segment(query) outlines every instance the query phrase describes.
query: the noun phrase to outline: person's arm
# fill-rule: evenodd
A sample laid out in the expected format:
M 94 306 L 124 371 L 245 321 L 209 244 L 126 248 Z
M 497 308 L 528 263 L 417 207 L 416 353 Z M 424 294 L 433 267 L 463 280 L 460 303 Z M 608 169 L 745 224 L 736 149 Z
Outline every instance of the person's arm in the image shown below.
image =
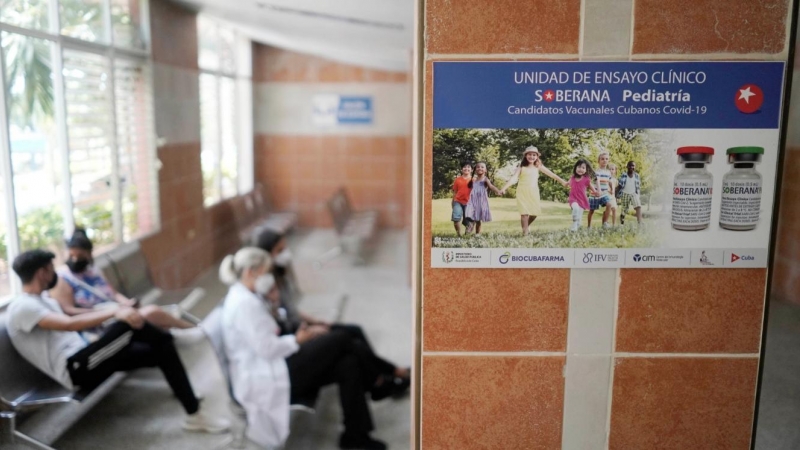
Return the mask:
M 279 328 L 274 318 L 255 300 L 241 301 L 235 312 L 234 321 L 238 330 L 243 333 L 247 341 L 251 343 L 256 353 L 263 358 L 268 360 L 288 357 L 299 350 L 299 345 L 309 339 L 308 332 L 301 329 L 294 335 L 290 334 L 277 336 L 274 331 Z
M 511 178 L 504 186 L 500 189 L 501 195 L 504 195 L 507 189 L 518 181 L 521 170 L 521 167 L 518 167 L 515 171 Z
M 70 284 L 62 277 L 59 277 L 56 286 L 52 289 L 48 291 L 51 298 L 55 299 L 59 304 L 64 313 L 71 316 L 88 313 L 95 310 L 91 308 L 83 308 L 75 305 L 74 290 Z
M 568 186 L 568 183 L 559 176 L 548 169 L 543 165 L 540 165 L 539 170 L 543 173 L 549 177 L 565 186 Z
M 57 331 L 80 331 L 93 328 L 99 326 L 107 320 L 114 318 L 127 323 L 134 328 L 141 328 L 144 324 L 144 320 L 140 314 L 134 309 L 126 307 L 115 309 L 109 309 L 89 312 L 75 316 L 69 316 L 65 314 L 59 314 L 55 312 L 50 313 L 41 318 L 37 324 L 40 328 Z
M 587 183 L 588 187 L 589 190 L 592 196 L 597 197 L 599 196 L 599 190 L 596 190 L 592 182 L 591 183 L 591 179 L 589 179 L 589 183 Z
M 497 195 L 502 195 L 502 191 L 495 187 L 488 178 L 486 180 L 488 188 Z

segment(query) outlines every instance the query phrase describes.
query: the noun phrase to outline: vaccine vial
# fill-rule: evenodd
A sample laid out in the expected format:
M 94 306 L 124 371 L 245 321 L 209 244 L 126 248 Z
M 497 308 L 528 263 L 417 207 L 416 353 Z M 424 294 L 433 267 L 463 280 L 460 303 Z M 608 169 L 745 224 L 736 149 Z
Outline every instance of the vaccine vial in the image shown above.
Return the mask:
M 715 150 L 711 147 L 697 146 L 678 147 L 677 152 L 679 161 L 684 167 L 675 175 L 674 179 L 671 222 L 674 229 L 685 231 L 696 231 L 708 228 L 711 220 L 713 182 L 713 176 L 706 168 L 706 164 L 710 163 Z
M 765 149 L 761 147 L 730 147 L 726 152 L 729 164 L 733 164 L 731 170 L 723 176 L 720 221 L 720 227 L 730 230 L 739 231 L 754 230 L 759 220 L 762 189 L 762 176 L 756 171 L 755 166 L 760 161 Z

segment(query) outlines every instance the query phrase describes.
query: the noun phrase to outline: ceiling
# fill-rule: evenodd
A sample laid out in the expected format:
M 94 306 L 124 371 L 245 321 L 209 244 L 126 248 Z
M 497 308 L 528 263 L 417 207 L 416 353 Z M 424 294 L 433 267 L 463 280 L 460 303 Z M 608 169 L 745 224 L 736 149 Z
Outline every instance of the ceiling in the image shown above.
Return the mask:
M 346 63 L 392 71 L 409 71 L 413 44 L 414 22 L 414 0 L 176 0 L 192 9 L 229 23 L 254 41 L 294 51 L 312 54 Z

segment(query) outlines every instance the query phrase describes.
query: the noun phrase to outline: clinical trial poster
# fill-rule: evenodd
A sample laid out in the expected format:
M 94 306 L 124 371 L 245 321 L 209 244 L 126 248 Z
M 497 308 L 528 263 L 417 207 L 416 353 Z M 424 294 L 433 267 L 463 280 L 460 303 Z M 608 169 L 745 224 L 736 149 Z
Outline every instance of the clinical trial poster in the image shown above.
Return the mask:
M 433 135 L 431 247 L 433 267 L 466 268 L 636 268 L 683 267 L 711 268 L 766 267 L 779 151 L 779 130 L 785 68 L 783 62 L 557 62 L 436 62 L 433 66 Z

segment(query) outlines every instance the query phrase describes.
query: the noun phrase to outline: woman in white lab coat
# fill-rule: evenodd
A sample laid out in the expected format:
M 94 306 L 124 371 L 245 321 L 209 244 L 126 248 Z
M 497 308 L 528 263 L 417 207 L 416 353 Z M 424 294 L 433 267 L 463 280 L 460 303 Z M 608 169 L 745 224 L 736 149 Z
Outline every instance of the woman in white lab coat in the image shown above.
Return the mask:
M 231 286 L 223 304 L 223 321 L 225 350 L 229 360 L 234 395 L 247 412 L 249 438 L 263 446 L 280 447 L 289 434 L 289 404 L 294 399 L 313 397 L 321 386 L 337 383 L 344 416 L 345 429 L 340 438 L 339 446 L 343 449 L 383 450 L 387 448 L 383 442 L 372 439 L 369 434 L 373 427 L 365 396 L 365 384 L 358 358 L 352 347 L 350 338 L 344 334 L 330 333 L 319 335 L 312 329 L 304 327 L 291 334 L 281 336 L 270 302 L 256 292 L 262 292 L 277 300 L 278 294 L 273 277 L 270 273 L 271 261 L 268 252 L 257 248 L 247 247 L 225 258 L 220 268 L 220 280 Z

